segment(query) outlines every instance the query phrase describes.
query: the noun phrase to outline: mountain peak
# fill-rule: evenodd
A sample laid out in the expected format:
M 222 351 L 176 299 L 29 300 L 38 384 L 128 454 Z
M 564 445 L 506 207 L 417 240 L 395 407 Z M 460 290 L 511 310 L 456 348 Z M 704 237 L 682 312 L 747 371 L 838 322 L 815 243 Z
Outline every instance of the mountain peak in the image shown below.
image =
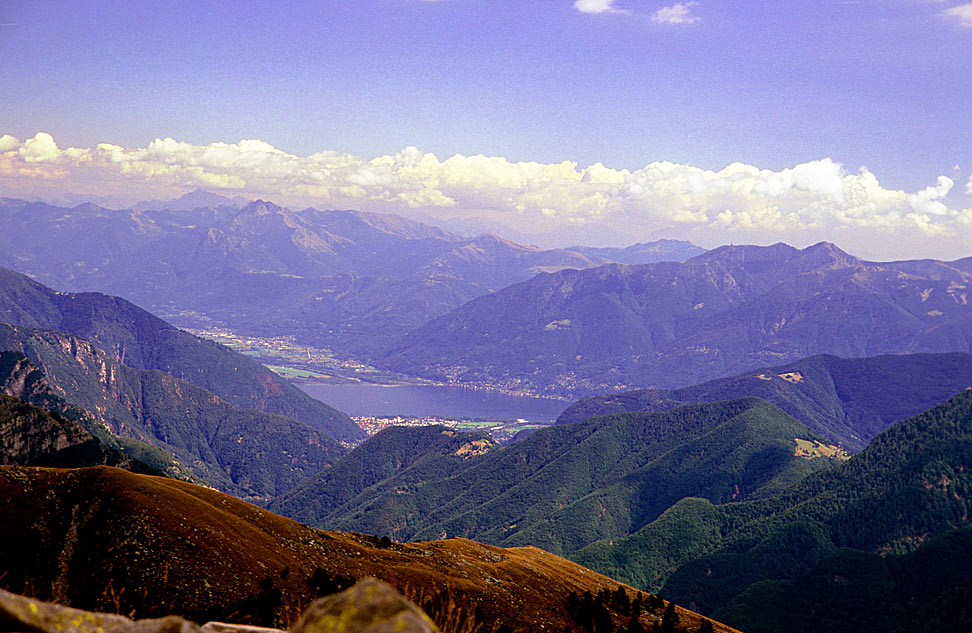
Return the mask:
M 830 242 L 823 241 L 802 249 L 799 249 L 783 242 L 779 242 L 768 246 L 748 245 L 724 245 L 693 258 L 697 261 L 713 261 L 744 263 L 775 263 L 792 265 L 796 264 L 803 271 L 840 268 L 857 265 L 859 260 Z
M 170 203 L 175 207 L 185 208 L 189 210 L 201 207 L 215 207 L 220 206 L 233 205 L 234 201 L 228 197 L 213 193 L 203 189 L 197 189 L 179 197 Z
M 783 242 L 779 242 L 768 246 L 754 245 L 724 245 L 706 252 L 692 259 L 696 261 L 752 262 L 777 261 L 788 261 L 802 251 Z
M 227 206 L 240 207 L 246 205 L 249 201 L 239 197 L 231 198 L 202 189 L 196 189 L 174 199 L 166 200 L 160 200 L 142 201 L 135 204 L 134 208 L 138 210 L 147 210 L 192 211 L 199 208 L 210 207 L 222 207 Z

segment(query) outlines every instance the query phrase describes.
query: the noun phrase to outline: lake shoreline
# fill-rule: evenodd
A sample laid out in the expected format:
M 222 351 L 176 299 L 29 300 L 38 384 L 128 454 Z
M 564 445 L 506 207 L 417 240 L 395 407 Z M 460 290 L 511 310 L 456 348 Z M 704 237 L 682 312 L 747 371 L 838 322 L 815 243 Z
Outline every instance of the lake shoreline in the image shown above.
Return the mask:
M 362 382 L 338 384 L 315 381 L 301 381 L 294 384 L 309 395 L 353 416 L 393 417 L 398 416 L 413 418 L 436 417 L 451 419 L 484 419 L 503 420 L 520 419 L 541 422 L 553 422 L 568 405 L 570 399 L 506 393 L 495 390 L 456 385 L 433 385 L 383 384 Z

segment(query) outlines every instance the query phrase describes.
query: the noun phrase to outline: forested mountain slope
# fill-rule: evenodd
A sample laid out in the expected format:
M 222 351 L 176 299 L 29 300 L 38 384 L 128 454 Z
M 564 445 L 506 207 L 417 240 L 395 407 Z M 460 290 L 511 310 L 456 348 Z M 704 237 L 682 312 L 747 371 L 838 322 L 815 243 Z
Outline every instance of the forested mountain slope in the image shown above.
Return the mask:
M 295 418 L 340 440 L 362 439 L 365 434 L 346 415 L 312 398 L 255 361 L 216 343 L 196 337 L 171 325 L 123 299 L 96 293 L 76 293 L 57 292 L 10 270 L 0 269 L 0 321 L 29 328 L 61 330 L 91 342 L 115 362 L 140 370 L 159 370 L 196 385 L 243 409 L 252 409 Z
M 887 355 L 863 358 L 842 358 L 826 355 L 814 356 L 775 367 L 756 369 L 738 376 L 714 380 L 698 385 L 676 389 L 646 389 L 587 397 L 569 406 L 558 419 L 558 423 L 571 423 L 593 416 L 629 411 L 663 411 L 687 404 L 725 400 L 743 397 L 760 397 L 776 405 L 831 441 L 853 451 L 861 450 L 878 433 L 895 423 L 925 411 L 972 384 L 972 354 L 956 352 L 937 354 Z
M 389 369 L 438 379 L 467 381 L 554 393 L 589 394 L 639 386 L 674 388 L 819 354 L 853 357 L 894 353 L 972 351 L 972 304 L 969 299 L 972 273 L 944 262 L 927 261 L 920 265 L 866 263 L 825 242 L 800 250 L 780 243 L 769 247 L 723 246 L 681 263 L 663 263 L 634 266 L 615 265 L 545 274 L 477 299 L 407 335 L 400 344 L 391 346 L 380 362 Z
M 639 529 L 684 497 L 705 497 L 717 503 L 763 495 L 787 487 L 809 472 L 832 465 L 833 450 L 812 441 L 816 436 L 804 426 L 764 400 L 741 400 L 684 407 L 665 413 L 635 413 L 604 416 L 579 423 L 540 430 L 519 443 L 499 448 L 445 429 L 388 429 L 355 449 L 333 467 L 271 504 L 274 510 L 318 526 L 386 534 L 401 540 L 461 536 L 499 545 L 535 545 L 559 554 L 568 554 L 600 538 L 621 537 Z M 404 456 L 415 455 L 413 464 Z
M 969 571 L 972 566 L 972 547 L 968 532 L 972 483 L 972 390 L 967 390 L 943 404 L 897 425 L 878 435 L 864 451 L 838 467 L 812 475 L 785 492 L 757 500 L 718 506 L 699 500 L 684 500 L 651 524 L 627 538 L 595 544 L 575 554 L 574 559 L 642 587 L 664 584 L 661 593 L 750 631 L 810 631 L 822 626 L 832 631 L 945 630 L 960 630 L 972 621 L 967 609 L 957 608 L 972 595 Z

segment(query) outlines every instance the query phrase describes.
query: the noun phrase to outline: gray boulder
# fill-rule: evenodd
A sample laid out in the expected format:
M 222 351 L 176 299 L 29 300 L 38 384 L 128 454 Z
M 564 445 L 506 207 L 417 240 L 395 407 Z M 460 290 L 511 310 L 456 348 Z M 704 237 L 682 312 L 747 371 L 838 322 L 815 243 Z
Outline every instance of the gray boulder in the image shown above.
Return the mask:
M 176 616 L 134 621 L 118 615 L 89 612 L 29 598 L 0 590 L 0 630 L 30 633 L 199 633 L 199 627 L 195 624 Z
M 293 629 L 291 633 L 440 633 L 438 627 L 414 604 L 406 599 L 389 585 L 369 576 L 349 589 L 317 600 L 308 607 L 301 619 Z

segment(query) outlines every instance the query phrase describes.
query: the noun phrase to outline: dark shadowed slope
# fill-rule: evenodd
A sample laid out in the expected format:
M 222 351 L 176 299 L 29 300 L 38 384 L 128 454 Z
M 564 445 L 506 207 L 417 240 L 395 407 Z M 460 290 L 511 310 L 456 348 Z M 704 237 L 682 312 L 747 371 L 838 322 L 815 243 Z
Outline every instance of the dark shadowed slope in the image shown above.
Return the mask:
M 171 453 L 200 480 L 230 493 L 263 500 L 285 491 L 332 462 L 346 451 L 333 438 L 297 420 L 263 412 L 236 408 L 209 391 L 160 371 L 139 370 L 120 364 L 89 342 L 61 331 L 18 328 L 0 323 L 0 348 L 24 355 L 41 371 L 54 394 L 106 424 L 113 434 L 149 443 Z
M 73 468 L 100 465 L 109 465 L 147 474 L 163 474 L 158 470 L 131 458 L 120 451 L 106 445 L 76 422 L 13 397 L 0 393 L 0 464 Z
M 169 453 L 145 442 L 112 434 L 106 423 L 60 397 L 42 372 L 20 352 L 2 351 L 0 355 L 0 392 L 4 399 L 2 419 L 3 451 L 0 461 L 9 464 L 66 467 L 109 465 L 143 473 L 156 474 L 191 480 L 191 473 Z
M 831 441 L 854 451 L 860 450 L 878 433 L 895 423 L 927 410 L 972 384 L 972 354 L 956 352 L 937 354 L 887 355 L 867 358 L 844 359 L 825 355 L 816 356 L 774 367 L 754 370 L 738 376 L 710 381 L 702 384 L 673 390 L 653 389 L 637 390 L 585 398 L 569 406 L 557 420 L 561 424 L 579 421 L 592 416 L 630 411 L 663 411 L 687 404 L 718 401 L 743 397 L 759 397 L 773 403 Z

